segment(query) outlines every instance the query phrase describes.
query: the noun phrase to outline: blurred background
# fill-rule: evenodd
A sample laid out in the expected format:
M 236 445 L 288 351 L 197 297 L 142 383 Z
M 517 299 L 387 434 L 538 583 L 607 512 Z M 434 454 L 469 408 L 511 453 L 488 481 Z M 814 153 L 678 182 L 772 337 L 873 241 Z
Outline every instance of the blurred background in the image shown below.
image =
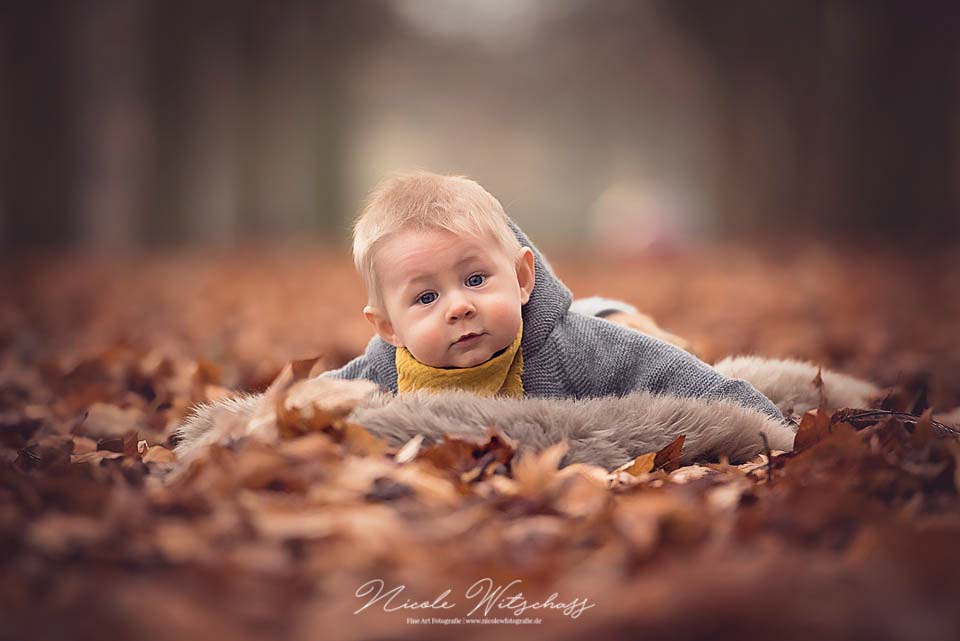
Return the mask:
M 388 172 L 416 167 L 468 174 L 489 189 L 545 252 L 576 296 L 605 295 L 633 303 L 670 331 L 687 338 L 704 361 L 745 353 L 806 359 L 914 393 L 943 409 L 960 404 L 960 265 L 957 260 L 960 225 L 960 5 L 953 2 L 802 0 L 717 2 L 684 0 L 359 0 L 353 1 L 7 0 L 0 7 L 0 386 L 11 380 L 21 399 L 24 380 L 57 380 L 53 372 L 114 372 L 119 348 L 138 379 L 167 362 L 230 389 L 262 389 L 288 360 L 323 354 L 332 368 L 360 353 L 373 332 L 361 315 L 366 296 L 349 259 L 349 227 L 367 192 Z
M 0 244 L 8 249 L 48 246 L 109 249 L 293 238 L 326 238 L 342 244 L 365 193 L 388 171 L 414 167 L 469 174 L 486 186 L 533 236 L 552 247 L 583 246 L 585 238 L 608 250 L 629 253 L 726 237 L 765 235 L 780 238 L 850 236 L 951 245 L 960 229 L 960 45 L 957 3 L 823 0 L 710 2 L 655 0 L 379 0 L 335 1 L 7 0 L 0 8 Z

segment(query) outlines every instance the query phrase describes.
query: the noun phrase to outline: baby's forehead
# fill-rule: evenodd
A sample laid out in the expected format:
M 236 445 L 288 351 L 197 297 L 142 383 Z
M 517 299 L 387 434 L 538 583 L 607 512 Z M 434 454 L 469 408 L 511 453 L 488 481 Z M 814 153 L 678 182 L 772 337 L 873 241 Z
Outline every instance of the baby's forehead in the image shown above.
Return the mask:
M 457 270 L 470 263 L 495 261 L 502 258 L 503 251 L 496 239 L 480 236 L 457 234 L 444 230 L 404 230 L 386 239 L 378 249 L 375 262 L 382 283 L 404 281 L 418 276 Z

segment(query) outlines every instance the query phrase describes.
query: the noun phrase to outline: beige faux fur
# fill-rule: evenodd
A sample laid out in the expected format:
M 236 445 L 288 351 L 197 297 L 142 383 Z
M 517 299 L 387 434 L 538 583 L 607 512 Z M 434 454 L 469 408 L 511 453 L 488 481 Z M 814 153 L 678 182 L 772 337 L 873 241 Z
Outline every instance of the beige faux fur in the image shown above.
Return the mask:
M 713 401 L 636 392 L 623 397 L 608 397 L 582 400 L 533 398 L 523 399 L 489 399 L 462 392 L 438 395 L 422 392 L 390 398 L 379 396 L 354 411 L 351 418 L 371 431 L 397 444 L 405 442 L 415 434 L 423 434 L 428 441 L 436 441 L 443 433 L 483 435 L 487 426 L 499 427 L 509 436 L 519 441 L 521 450 L 540 451 L 564 439 L 571 446 L 562 464 L 590 463 L 613 469 L 641 454 L 660 450 L 680 435 L 685 436 L 681 459 L 684 463 L 725 454 L 733 461 L 744 461 L 763 451 L 762 432 L 772 449 L 792 450 L 794 433 L 790 426 L 729 400 Z
M 792 450 L 793 428 L 733 402 L 662 396 L 639 392 L 627 396 L 584 400 L 530 398 L 522 399 L 484 399 L 465 393 L 392 395 L 384 393 L 370 395 L 348 418 L 398 445 L 419 433 L 434 441 L 443 433 L 483 435 L 487 425 L 496 425 L 521 443 L 521 450 L 540 450 L 565 438 L 571 445 L 564 463 L 585 462 L 614 468 L 640 454 L 658 450 L 681 434 L 686 435 L 682 461 L 727 455 L 733 462 L 746 459 L 763 450 L 760 432 L 766 434 L 771 449 Z M 714 366 L 722 375 L 746 380 L 775 403 L 785 416 L 796 417 L 818 406 L 823 392 L 828 407 L 869 407 L 881 391 L 871 383 L 825 369 L 821 371 L 822 393 L 814 382 L 819 368 L 808 362 L 741 356 L 725 358 Z M 260 395 L 248 395 L 197 407 L 180 425 L 177 454 L 185 460 L 206 444 L 257 431 L 251 419 L 260 402 Z
M 769 359 L 753 356 L 736 356 L 726 358 L 715 364 L 713 368 L 728 378 L 742 379 L 749 382 L 759 391 L 773 401 L 785 416 L 797 417 L 819 406 L 821 391 L 814 382 L 819 369 L 821 372 L 822 390 L 828 408 L 871 408 L 882 390 L 873 384 L 850 376 L 819 368 L 812 363 L 789 359 Z
M 464 392 L 437 394 L 423 392 L 394 396 L 383 393 L 370 395 L 348 418 L 398 446 L 420 433 L 428 443 L 439 439 L 443 433 L 484 436 L 487 426 L 496 426 L 520 443 L 520 451 L 540 451 L 565 438 L 571 446 L 562 464 L 593 463 L 611 470 L 643 453 L 657 451 L 682 434 L 686 436 L 682 453 L 683 462 L 726 455 L 733 461 L 744 461 L 765 449 L 760 434 L 765 434 L 771 449 L 791 450 L 794 434 L 790 426 L 734 402 L 659 396 L 640 391 L 627 396 L 583 400 L 530 398 L 526 399 L 483 398 Z M 258 408 L 260 396 L 254 395 L 198 406 L 179 428 L 178 457 L 186 461 L 207 444 L 251 432 L 250 419 Z
M 179 440 L 175 448 L 178 459 L 183 460 L 190 458 L 206 446 L 214 443 L 227 441 L 230 437 L 240 437 L 247 434 L 250 421 L 262 398 L 263 394 L 241 394 L 239 396 L 194 406 L 178 427 L 175 434 Z

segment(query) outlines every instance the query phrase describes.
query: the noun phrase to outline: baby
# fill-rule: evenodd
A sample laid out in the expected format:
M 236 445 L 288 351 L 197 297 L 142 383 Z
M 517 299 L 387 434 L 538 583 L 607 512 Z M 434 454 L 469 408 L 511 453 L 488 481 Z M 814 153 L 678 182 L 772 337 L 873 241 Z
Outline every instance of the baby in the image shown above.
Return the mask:
M 726 378 L 684 350 L 652 337 L 571 308 L 572 295 L 520 229 L 506 215 L 500 203 L 477 183 L 464 177 L 419 172 L 392 176 L 374 190 L 354 226 L 354 260 L 368 292 L 368 304 L 362 311 L 377 333 L 361 356 L 324 376 L 347 379 L 366 378 L 393 392 L 458 389 L 486 396 L 577 398 L 619 396 L 638 391 L 711 399 L 727 399 L 783 420 L 777 407 L 745 381 Z M 588 304 L 594 314 L 625 310 L 614 302 L 598 305 L 595 298 Z

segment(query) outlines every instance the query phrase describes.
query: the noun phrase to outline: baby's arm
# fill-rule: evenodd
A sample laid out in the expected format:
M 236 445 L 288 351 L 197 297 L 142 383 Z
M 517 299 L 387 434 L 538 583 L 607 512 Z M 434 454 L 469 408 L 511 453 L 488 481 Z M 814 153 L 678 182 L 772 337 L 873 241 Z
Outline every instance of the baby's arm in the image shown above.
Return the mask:
M 692 345 L 687 340 L 660 327 L 652 317 L 638 311 L 636 307 L 618 300 L 595 296 L 574 300 L 569 311 L 587 316 L 595 316 L 624 326 L 659 339 L 693 353 Z
M 374 336 L 368 344 L 364 353 L 350 361 L 340 368 L 325 372 L 320 376 L 341 379 L 366 379 L 371 381 L 391 392 L 396 393 L 397 389 L 395 362 L 395 348 L 387 344 L 378 336 Z
M 563 322 L 569 326 L 557 334 L 559 343 L 556 347 L 562 355 L 571 388 L 577 391 L 578 396 L 596 396 L 623 395 L 636 391 L 643 391 L 685 397 L 732 400 L 743 406 L 761 411 L 778 420 L 783 420 L 782 414 L 770 400 L 745 381 L 726 377 L 692 355 L 675 346 L 616 324 L 576 314 L 568 314 Z
M 596 296 L 591 297 L 575 299 L 570 306 L 570 311 L 587 316 L 595 316 L 603 318 L 615 313 L 638 314 L 637 308 L 623 301 Z

